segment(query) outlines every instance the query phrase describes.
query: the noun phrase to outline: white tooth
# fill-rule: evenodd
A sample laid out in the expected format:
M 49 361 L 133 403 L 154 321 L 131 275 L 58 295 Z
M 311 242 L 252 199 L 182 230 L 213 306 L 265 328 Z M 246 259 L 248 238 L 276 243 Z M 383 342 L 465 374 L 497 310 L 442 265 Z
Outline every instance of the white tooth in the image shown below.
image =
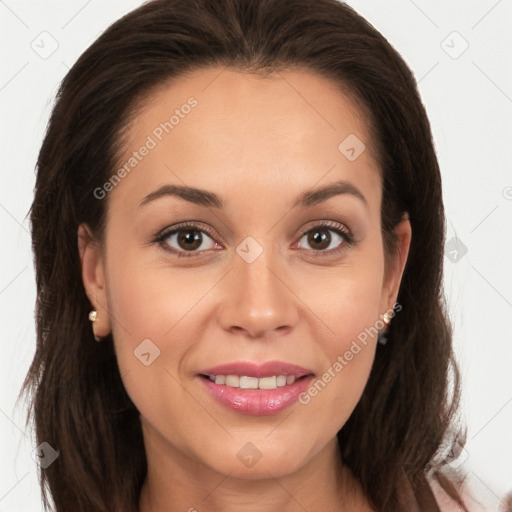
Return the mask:
M 280 387 L 285 386 L 287 383 L 287 379 L 286 375 L 278 375 L 276 381 L 276 385 Z
M 234 387 L 240 387 L 240 377 L 236 375 L 227 375 L 225 378 L 225 383 L 227 386 Z
M 277 385 L 277 381 L 276 376 L 271 376 L 273 377 L 269 377 L 261 378 L 259 380 L 259 386 L 258 384 L 259 389 L 276 389 Z
M 240 377 L 239 382 L 240 388 L 247 389 L 257 389 L 258 387 L 258 381 L 259 379 L 255 377 L 251 377 L 244 376 Z
M 244 389 L 274 389 L 288 385 L 293 384 L 296 380 L 295 376 L 291 375 L 288 376 L 284 375 L 280 375 L 261 378 L 259 379 L 255 377 L 231 375 L 217 375 L 215 376 L 208 376 L 209 379 L 219 385 L 224 385 Z

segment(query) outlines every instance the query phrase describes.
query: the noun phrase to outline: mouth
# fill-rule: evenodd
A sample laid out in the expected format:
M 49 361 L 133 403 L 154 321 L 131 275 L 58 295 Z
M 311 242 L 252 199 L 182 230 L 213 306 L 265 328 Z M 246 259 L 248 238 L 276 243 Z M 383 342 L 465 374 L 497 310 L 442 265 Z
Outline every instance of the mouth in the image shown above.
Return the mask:
M 315 375 L 312 371 L 303 367 L 281 362 L 270 362 L 260 365 L 247 362 L 241 362 L 222 365 L 203 370 L 198 375 L 206 390 L 217 402 L 231 410 L 239 413 L 251 415 L 267 415 L 276 414 L 295 403 L 298 399 L 299 395 L 307 389 Z

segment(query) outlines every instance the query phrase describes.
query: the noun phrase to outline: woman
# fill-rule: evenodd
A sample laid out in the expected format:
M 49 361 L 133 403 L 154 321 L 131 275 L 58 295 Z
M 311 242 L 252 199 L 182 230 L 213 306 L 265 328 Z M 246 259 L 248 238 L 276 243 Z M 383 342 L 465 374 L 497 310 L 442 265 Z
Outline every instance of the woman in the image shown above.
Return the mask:
M 332 0 L 154 0 L 131 12 L 109 28 L 79 59 L 62 83 L 38 161 L 37 183 L 31 218 L 37 277 L 37 350 L 23 389 L 34 392 L 33 409 L 38 443 L 47 442 L 60 455 L 40 474 L 45 504 L 51 495 L 57 511 L 291 510 L 437 511 L 446 496 L 464 511 L 457 475 L 448 466 L 464 442 L 453 424 L 460 389 L 442 291 L 444 220 L 440 175 L 428 121 L 411 72 L 383 36 L 347 6 Z

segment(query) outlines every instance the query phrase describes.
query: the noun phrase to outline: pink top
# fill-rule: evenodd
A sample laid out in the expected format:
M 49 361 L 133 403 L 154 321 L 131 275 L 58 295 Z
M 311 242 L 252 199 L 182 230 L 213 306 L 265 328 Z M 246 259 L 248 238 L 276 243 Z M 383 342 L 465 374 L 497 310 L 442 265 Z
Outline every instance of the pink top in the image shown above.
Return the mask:
M 506 501 L 506 497 L 502 500 L 492 493 L 487 496 L 481 495 L 475 496 L 475 491 L 470 491 L 464 487 L 458 491 L 462 493 L 462 498 L 466 505 L 469 512 L 512 512 L 512 508 L 507 508 Z M 436 481 L 429 482 L 439 507 L 442 512 L 463 512 L 463 509 L 455 502 L 451 499 Z

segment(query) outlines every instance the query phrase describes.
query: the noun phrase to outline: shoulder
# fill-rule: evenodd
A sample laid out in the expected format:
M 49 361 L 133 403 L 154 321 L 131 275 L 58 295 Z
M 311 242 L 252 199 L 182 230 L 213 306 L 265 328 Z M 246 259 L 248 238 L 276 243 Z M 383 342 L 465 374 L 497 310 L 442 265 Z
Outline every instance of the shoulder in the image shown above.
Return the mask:
M 466 486 L 462 486 L 457 489 L 467 509 L 465 509 L 459 505 L 456 501 L 451 498 L 436 480 L 429 482 L 438 505 L 441 512 L 465 512 L 465 510 L 473 512 L 489 512 L 489 509 L 484 506 L 484 504 L 478 501 L 470 489 Z

